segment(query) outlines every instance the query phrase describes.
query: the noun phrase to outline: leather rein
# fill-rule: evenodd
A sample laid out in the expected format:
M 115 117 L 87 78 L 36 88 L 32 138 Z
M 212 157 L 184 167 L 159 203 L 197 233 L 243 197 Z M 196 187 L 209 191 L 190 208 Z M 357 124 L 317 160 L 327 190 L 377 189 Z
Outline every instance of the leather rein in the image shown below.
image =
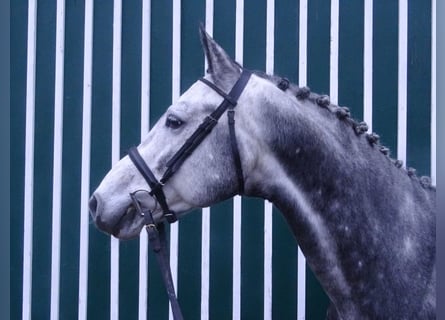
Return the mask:
M 228 94 L 207 79 L 201 77 L 199 80 L 211 88 L 225 99 L 220 104 L 210 115 L 208 115 L 194 132 L 166 164 L 166 170 L 160 180 L 157 179 L 139 153 L 136 147 L 130 148 L 128 154 L 131 160 L 148 184 L 151 190 L 147 192 L 155 199 L 162 209 L 163 215 L 160 222 L 154 220 L 153 215 L 151 210 L 144 210 L 136 195 L 137 191 L 130 194 L 134 207 L 140 215 L 144 217 L 147 232 L 151 249 L 155 252 L 170 302 L 172 312 L 175 320 L 182 320 L 183 316 L 176 296 L 170 268 L 165 230 L 164 219 L 169 223 L 177 221 L 177 214 L 169 208 L 163 189 L 164 184 L 174 175 L 184 162 L 208 135 L 216 125 L 218 121 L 225 111 L 227 111 L 229 130 L 229 136 L 236 172 L 238 183 L 238 190 L 239 194 L 244 194 L 244 179 L 239 151 L 235 133 L 235 126 L 234 109 L 240 96 L 245 88 L 252 74 L 249 70 L 243 69 L 241 74 L 234 86 Z M 283 79 L 277 86 L 284 91 L 289 85 L 289 80 Z

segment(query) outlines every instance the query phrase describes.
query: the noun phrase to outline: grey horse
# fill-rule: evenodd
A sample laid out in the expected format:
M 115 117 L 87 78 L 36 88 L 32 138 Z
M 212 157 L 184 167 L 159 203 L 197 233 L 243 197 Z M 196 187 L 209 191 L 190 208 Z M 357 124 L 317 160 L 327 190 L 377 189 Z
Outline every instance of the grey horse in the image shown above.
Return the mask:
M 307 88 L 288 83 L 284 88 L 278 88 L 284 79 L 256 71 L 251 77 L 239 99 L 236 108 L 236 135 L 244 182 L 244 195 L 269 199 L 284 215 L 311 268 L 319 280 L 331 301 L 327 319 L 434 319 L 436 302 L 435 283 L 435 232 L 436 192 L 428 177 L 418 177 L 413 169 L 406 169 L 402 163 L 389 157 L 389 150 L 379 143 L 378 135 L 367 132 L 367 124 L 352 119 L 348 109 L 331 104 L 328 97 L 313 93 Z M 236 195 L 240 188 L 233 157 L 228 123 L 221 120 L 163 187 L 168 206 L 180 216 L 194 208 L 209 206 Z M 201 81 L 197 81 L 169 108 L 143 140 L 137 149 L 156 177 L 161 177 L 169 160 L 198 126 L 203 118 L 212 112 L 222 101 L 221 95 Z M 122 239 L 136 238 L 144 225 L 144 218 L 137 214 L 129 194 L 139 189 L 147 189 L 147 183 L 126 155 L 108 173 L 92 196 L 90 202 L 91 216 L 100 229 Z M 202 29 L 201 38 L 208 65 L 206 79 L 225 92 L 229 92 L 243 69 Z M 152 209 L 154 219 L 158 221 L 164 216 L 154 197 L 145 197 L 142 205 Z

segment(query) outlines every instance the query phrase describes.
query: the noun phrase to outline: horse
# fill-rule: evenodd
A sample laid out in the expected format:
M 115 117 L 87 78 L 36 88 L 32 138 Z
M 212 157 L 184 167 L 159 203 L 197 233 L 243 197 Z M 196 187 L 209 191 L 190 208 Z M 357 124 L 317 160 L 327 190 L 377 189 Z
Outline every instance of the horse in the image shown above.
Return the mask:
M 99 229 L 120 239 L 136 238 L 148 221 L 135 207 L 149 208 L 151 222 L 157 223 L 165 220 L 174 221 L 193 209 L 209 206 L 239 194 L 266 199 L 272 202 L 284 216 L 309 264 L 331 301 L 326 319 L 435 319 L 436 292 L 435 237 L 436 191 L 428 177 L 418 177 L 414 169 L 405 167 L 401 161 L 392 159 L 387 148 L 380 143 L 378 134 L 368 132 L 367 123 L 355 121 L 347 108 L 332 104 L 327 96 L 314 93 L 307 87 L 300 87 L 284 78 L 257 71 L 249 72 L 231 58 L 219 44 L 201 27 L 200 36 L 208 67 L 204 78 L 197 81 L 173 103 L 136 148 L 112 167 L 92 195 L 89 204 L 92 219 Z M 228 121 L 217 120 L 224 114 L 228 114 Z M 141 196 L 135 201 L 134 196 L 137 192 Z

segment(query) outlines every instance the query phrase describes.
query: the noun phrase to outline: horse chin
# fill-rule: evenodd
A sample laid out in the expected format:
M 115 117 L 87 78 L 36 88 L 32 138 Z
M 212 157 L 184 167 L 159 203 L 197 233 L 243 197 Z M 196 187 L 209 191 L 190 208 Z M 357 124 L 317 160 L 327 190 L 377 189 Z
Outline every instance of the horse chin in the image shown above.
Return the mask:
M 121 240 L 130 240 L 138 237 L 144 225 L 144 221 L 143 217 L 139 215 L 135 209 L 130 207 L 123 215 L 115 227 L 112 234 L 115 237 Z

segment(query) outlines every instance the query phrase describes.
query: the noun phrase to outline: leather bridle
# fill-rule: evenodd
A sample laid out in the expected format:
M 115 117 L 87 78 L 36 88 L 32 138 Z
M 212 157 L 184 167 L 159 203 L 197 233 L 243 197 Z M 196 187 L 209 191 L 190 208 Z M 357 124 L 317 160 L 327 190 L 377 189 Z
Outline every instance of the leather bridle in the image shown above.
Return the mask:
M 216 125 L 221 116 L 227 111 L 230 143 L 238 182 L 238 193 L 242 195 L 244 192 L 244 179 L 240 155 L 235 132 L 235 108 L 239 98 L 246 86 L 252 74 L 249 70 L 243 69 L 241 74 L 231 91 L 227 94 L 215 84 L 204 78 L 198 79 L 211 88 L 225 99 L 221 103 L 210 115 L 206 116 L 204 120 L 194 132 L 166 164 L 166 170 L 160 180 L 157 179 L 139 153 L 136 147 L 132 147 L 128 153 L 131 160 L 148 184 L 151 190 L 140 190 L 130 193 L 134 208 L 140 215 L 144 217 L 146 228 L 151 248 L 155 252 L 170 302 L 172 312 L 175 320 L 182 320 L 183 316 L 176 296 L 170 268 L 165 230 L 164 220 L 170 223 L 177 221 L 177 214 L 169 208 L 166 197 L 163 190 L 163 186 L 178 170 L 185 161 L 208 135 Z M 145 210 L 137 196 L 137 192 L 144 192 L 155 198 L 162 210 L 163 214 L 159 222 L 154 220 L 152 210 Z M 277 85 L 281 91 L 286 91 L 289 86 L 289 80 L 283 77 Z
M 252 74 L 249 70 L 243 69 L 241 74 L 228 95 L 215 84 L 204 78 L 198 79 L 211 88 L 225 99 L 220 104 L 210 115 L 205 117 L 204 121 L 200 125 L 166 164 L 166 170 L 160 180 L 157 179 L 139 153 L 136 147 L 132 147 L 129 151 L 129 156 L 135 166 L 147 182 L 151 190 L 139 190 L 130 194 L 134 206 L 138 213 L 144 217 L 147 232 L 151 248 L 155 252 L 169 299 L 174 319 L 179 320 L 183 319 L 182 313 L 176 296 L 170 268 L 165 230 L 163 219 L 170 223 L 177 221 L 176 213 L 169 208 L 166 197 L 163 190 L 163 186 L 178 170 L 185 161 L 208 135 L 216 125 L 221 116 L 227 111 L 230 143 L 238 182 L 238 193 L 242 195 L 244 192 L 244 179 L 240 155 L 235 132 L 235 108 L 239 98 L 246 86 Z M 158 202 L 162 210 L 163 215 L 159 222 L 154 220 L 152 210 L 144 210 L 141 203 L 136 196 L 137 192 L 147 192 Z M 285 91 L 289 86 L 289 80 L 283 77 L 277 86 L 280 90 Z
M 160 222 L 155 221 L 151 210 L 144 210 L 136 195 L 136 191 L 130 194 L 134 206 L 138 213 L 144 217 L 146 227 L 151 247 L 155 253 L 163 276 L 165 285 L 171 306 L 173 315 L 175 320 L 182 320 L 183 318 L 176 296 L 167 254 L 167 247 L 165 233 L 164 219 L 171 223 L 177 221 L 177 214 L 169 208 L 163 188 L 165 184 L 178 170 L 185 161 L 208 135 L 216 125 L 223 114 L 227 109 L 230 141 L 238 183 L 238 194 L 244 194 L 244 178 L 241 164 L 241 160 L 235 132 L 235 107 L 240 96 L 247 84 L 251 76 L 251 72 L 243 68 L 243 71 L 228 95 L 217 86 L 205 78 L 198 79 L 211 88 L 225 99 L 221 103 L 210 115 L 206 116 L 204 120 L 194 132 L 166 164 L 166 170 L 160 180 L 157 179 L 149 167 L 139 153 L 136 147 L 131 147 L 128 153 L 131 160 L 148 184 L 150 188 L 149 194 L 158 202 L 162 210 L 163 216 Z

